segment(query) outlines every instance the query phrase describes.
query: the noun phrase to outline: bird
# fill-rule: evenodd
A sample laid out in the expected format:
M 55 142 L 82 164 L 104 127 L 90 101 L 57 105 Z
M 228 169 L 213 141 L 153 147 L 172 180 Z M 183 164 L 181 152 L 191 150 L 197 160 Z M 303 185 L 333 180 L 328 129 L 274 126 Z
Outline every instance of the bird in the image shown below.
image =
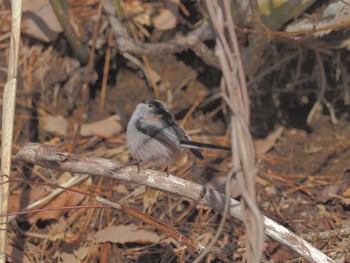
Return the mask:
M 127 145 L 132 157 L 136 160 L 136 164 L 138 168 L 138 173 L 140 170 L 140 163 L 143 162 L 150 164 L 153 168 L 159 168 L 166 165 L 168 174 L 169 168 L 169 164 L 180 158 L 184 153 L 182 149 L 187 147 L 200 160 L 205 159 L 200 150 L 204 148 L 231 152 L 231 148 L 222 146 L 197 142 L 192 141 L 186 131 L 178 125 L 168 106 L 160 100 L 154 99 L 143 101 L 137 105 L 127 125 Z

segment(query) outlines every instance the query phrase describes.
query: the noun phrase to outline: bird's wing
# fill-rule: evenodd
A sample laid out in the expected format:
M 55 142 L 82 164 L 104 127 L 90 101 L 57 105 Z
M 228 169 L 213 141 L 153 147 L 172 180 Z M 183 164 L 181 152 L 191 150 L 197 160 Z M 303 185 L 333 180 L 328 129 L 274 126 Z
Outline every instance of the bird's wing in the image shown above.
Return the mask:
M 148 117 L 137 120 L 135 124 L 136 128 L 141 132 L 155 139 L 161 143 L 175 150 L 175 149 L 179 148 L 179 140 L 176 133 L 175 134 L 174 130 L 166 126 L 160 122 L 160 120 L 156 118 L 158 117 L 147 118 Z
M 180 140 L 185 141 L 189 141 L 190 139 L 186 132 L 178 126 L 173 118 L 160 119 L 157 117 L 146 117 L 136 121 L 136 128 L 143 133 L 157 140 L 163 144 L 168 146 L 173 153 L 179 151 L 180 144 Z M 204 158 L 201 152 L 197 149 L 189 149 L 199 159 L 203 160 Z
M 163 123 L 172 129 L 175 134 L 176 134 L 179 141 L 190 141 L 190 138 L 186 132 L 177 125 L 172 115 L 169 114 L 168 118 L 163 119 Z M 198 159 L 203 160 L 204 158 L 204 157 L 200 151 L 201 150 L 191 148 L 190 150 Z

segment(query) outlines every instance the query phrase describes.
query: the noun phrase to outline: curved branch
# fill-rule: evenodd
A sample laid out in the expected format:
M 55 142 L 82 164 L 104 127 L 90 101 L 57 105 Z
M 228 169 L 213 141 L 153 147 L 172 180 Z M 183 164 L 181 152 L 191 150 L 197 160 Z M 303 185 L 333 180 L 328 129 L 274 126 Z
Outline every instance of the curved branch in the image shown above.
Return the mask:
M 212 50 L 205 45 L 202 41 L 214 38 L 213 34 L 207 21 L 204 21 L 200 26 L 184 36 L 178 36 L 171 40 L 166 42 L 148 43 L 137 43 L 130 37 L 127 31 L 119 19 L 116 17 L 109 1 L 103 1 L 104 9 L 108 15 L 110 24 L 116 37 L 116 41 L 120 52 L 127 52 L 136 55 L 160 55 L 178 53 L 190 49 L 207 64 L 220 70 L 220 64 L 217 57 Z
M 167 176 L 167 174 L 163 172 L 146 169 L 138 173 L 136 165 L 128 166 L 118 162 L 101 158 L 92 158 L 60 151 L 56 146 L 39 144 L 40 143 L 26 143 L 16 156 L 16 160 L 31 163 L 52 169 L 77 173 L 81 173 L 108 177 L 128 182 L 147 186 L 195 200 L 200 202 L 222 212 L 225 202 L 225 195 L 215 190 L 187 180 L 171 175 Z M 334 262 L 333 260 L 292 232 L 265 216 L 264 218 L 265 233 L 273 239 L 294 251 L 298 254 L 311 262 Z M 239 202 L 231 197 L 229 213 L 231 216 L 242 220 L 242 208 Z

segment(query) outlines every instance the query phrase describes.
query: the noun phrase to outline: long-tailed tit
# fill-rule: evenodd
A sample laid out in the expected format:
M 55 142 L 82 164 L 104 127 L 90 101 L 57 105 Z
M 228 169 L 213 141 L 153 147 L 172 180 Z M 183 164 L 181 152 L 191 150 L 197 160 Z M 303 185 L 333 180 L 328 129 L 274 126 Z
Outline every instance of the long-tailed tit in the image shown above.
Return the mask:
M 163 102 L 153 99 L 138 104 L 127 126 L 127 137 L 128 147 L 133 157 L 137 162 L 139 168 L 139 162 L 145 162 L 150 164 L 155 167 L 160 167 L 164 165 L 168 167 L 169 163 L 177 160 L 183 153 L 181 148 L 190 148 L 191 152 L 199 159 L 205 159 L 199 149 L 203 148 L 216 149 L 226 151 L 231 151 L 230 148 L 221 146 L 190 141 L 190 138 L 185 131 L 178 126 L 173 115 L 170 112 L 169 108 Z

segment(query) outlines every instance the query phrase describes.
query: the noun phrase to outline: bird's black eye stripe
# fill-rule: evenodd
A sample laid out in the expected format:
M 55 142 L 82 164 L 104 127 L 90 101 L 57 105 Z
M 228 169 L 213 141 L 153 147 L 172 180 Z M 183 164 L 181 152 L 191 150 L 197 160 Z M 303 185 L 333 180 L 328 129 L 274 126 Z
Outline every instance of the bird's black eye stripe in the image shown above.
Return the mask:
M 152 100 L 153 101 L 149 101 L 149 106 L 156 109 L 163 108 L 160 106 L 162 106 L 159 102 Z
M 145 100 L 141 103 L 143 103 L 147 105 L 151 108 L 155 107 L 154 106 L 152 102 L 153 101 Z
M 165 105 L 161 102 L 157 100 L 153 99 L 154 100 L 146 101 L 146 102 L 150 108 L 152 108 L 156 113 L 157 114 L 170 114 L 167 111 L 167 109 Z

